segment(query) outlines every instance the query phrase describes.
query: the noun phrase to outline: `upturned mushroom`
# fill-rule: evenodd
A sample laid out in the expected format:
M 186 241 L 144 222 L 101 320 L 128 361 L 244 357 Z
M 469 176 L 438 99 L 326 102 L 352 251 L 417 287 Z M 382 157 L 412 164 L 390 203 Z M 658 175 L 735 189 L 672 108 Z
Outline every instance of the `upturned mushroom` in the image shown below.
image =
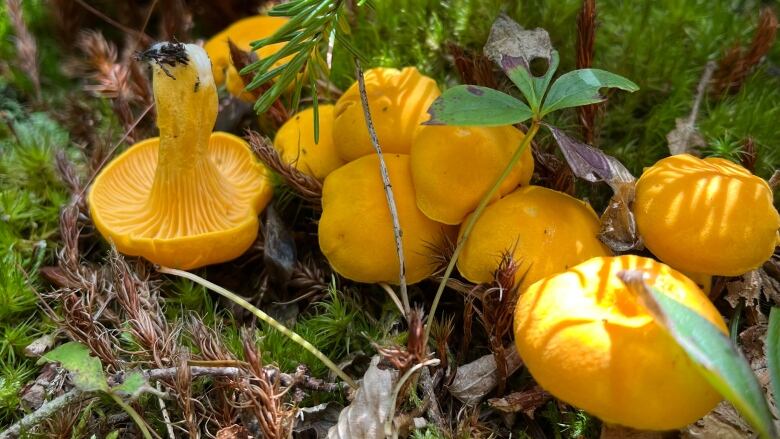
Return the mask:
M 610 255 L 609 250 L 598 239 L 599 219 L 588 204 L 560 192 L 538 186 L 524 186 L 488 206 L 476 223 L 463 247 L 457 266 L 461 274 L 470 281 L 480 283 L 492 281 L 504 254 L 508 252 L 518 267 L 515 277 L 515 282 L 520 291 L 541 278 L 564 271 L 577 264 L 593 257 Z
M 412 175 L 415 187 L 417 204 L 421 211 L 432 219 L 447 224 L 460 224 L 467 215 L 476 209 L 482 197 L 492 186 L 523 139 L 523 132 L 511 126 L 483 127 L 437 126 L 421 126 L 413 141 L 411 151 Z M 534 163 L 530 148 L 526 148 L 516 166 L 504 180 L 496 195 L 496 199 L 522 185 L 528 184 L 533 174 Z
M 289 21 L 286 17 L 258 15 L 238 20 L 208 40 L 204 47 L 212 63 L 213 76 L 217 85 L 225 84 L 228 91 L 233 95 L 248 101 L 253 99 L 252 95 L 244 91 L 244 83 L 237 70 L 232 64 L 228 40 L 232 41 L 238 48 L 244 51 L 251 51 L 251 42 L 272 36 L 276 31 Z M 285 42 L 265 46 L 254 53 L 260 58 L 265 58 L 272 55 L 285 46 Z M 273 65 L 277 66 L 284 63 L 284 58 Z
M 279 152 L 283 160 L 302 172 L 319 180 L 323 180 L 331 172 L 346 163 L 336 153 L 332 133 L 334 105 L 318 105 L 319 117 L 319 143 L 314 142 L 314 113 L 313 108 L 306 109 L 291 117 L 278 131 L 274 140 L 274 146 Z
M 780 239 L 780 216 L 773 205 L 772 191 L 766 182 L 739 165 L 721 158 L 698 158 L 684 153 L 663 159 L 645 170 L 637 183 L 634 210 L 639 233 L 648 249 L 661 260 L 681 271 L 726 276 L 739 275 L 756 268 L 769 259 Z
M 413 138 L 421 123 L 430 118 L 426 110 L 441 93 L 435 81 L 431 78 L 423 75 L 414 67 L 407 67 L 400 70 L 392 68 L 375 68 L 366 71 L 364 76 L 367 96 L 373 122 L 381 148 L 386 153 L 409 154 Z M 366 125 L 358 84 L 354 83 L 339 99 L 335 105 L 334 140 L 338 153 L 344 161 L 351 161 L 374 152 Z
M 561 400 L 587 411 L 606 422 L 644 430 L 669 430 L 683 427 L 699 419 L 715 407 L 722 398 L 708 382 L 685 352 L 618 277 L 619 273 L 626 270 L 642 270 L 647 274 L 646 281 L 657 290 L 693 310 L 726 334 L 727 329 L 719 312 L 692 281 L 673 269 L 654 260 L 633 255 L 599 257 L 591 259 L 566 271 L 537 281 L 520 296 L 515 312 L 514 328 L 515 340 L 521 358 L 535 380 L 545 389 Z
M 399 280 L 399 265 L 397 256 L 392 222 L 379 169 L 379 160 L 377 155 L 368 155 L 346 164 L 328 175 L 323 185 L 322 204 L 323 211 L 319 224 L 319 242 L 321 250 L 335 271 L 346 278 L 365 283 L 384 282 L 397 285 Z M 402 235 L 406 264 L 406 278 L 409 284 L 418 282 L 431 275 L 436 267 L 435 248 L 441 248 L 447 227 L 428 218 L 420 212 L 414 202 L 415 196 L 410 173 L 408 155 L 386 154 L 385 159 L 395 198 Z
M 114 243 L 119 251 L 127 255 L 142 256 L 155 263 L 175 268 L 188 269 L 230 260 L 242 254 L 254 241 L 258 232 L 258 214 L 272 198 L 272 188 L 265 168 L 256 161 L 246 142 L 228 133 L 212 132 L 217 113 L 217 93 L 209 60 L 204 50 L 196 45 L 165 42 L 155 44 L 139 56 L 152 64 L 154 95 L 160 136 L 136 143 L 112 161 L 100 172 L 91 188 L 88 199 L 92 219 L 102 235 Z

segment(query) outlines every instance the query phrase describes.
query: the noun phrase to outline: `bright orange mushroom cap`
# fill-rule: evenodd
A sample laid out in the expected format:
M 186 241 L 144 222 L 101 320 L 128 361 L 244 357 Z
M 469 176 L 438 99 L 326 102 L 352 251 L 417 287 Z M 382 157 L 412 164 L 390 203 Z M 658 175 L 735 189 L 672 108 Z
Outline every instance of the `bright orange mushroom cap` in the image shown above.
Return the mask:
M 447 224 L 460 224 L 467 215 L 475 210 L 481 199 L 499 177 L 524 137 L 523 133 L 512 126 L 481 127 L 475 126 L 446 126 L 434 125 L 420 127 L 411 147 L 411 166 L 417 197 L 416 202 L 421 211 L 434 220 Z M 494 198 L 497 199 L 519 186 L 528 184 L 533 174 L 534 164 L 531 149 L 526 148 L 515 166 L 504 180 Z
M 319 142 L 315 144 L 314 127 L 314 112 L 313 108 L 306 109 L 292 116 L 278 131 L 274 140 L 274 146 L 280 154 L 282 159 L 304 173 L 322 181 L 331 172 L 346 163 L 336 153 L 332 133 L 334 105 L 318 105 L 319 121 Z
M 238 48 L 244 51 L 250 51 L 252 42 L 272 36 L 276 31 L 289 21 L 286 17 L 277 17 L 258 15 L 238 20 L 208 40 L 204 47 L 212 63 L 213 76 L 217 85 L 225 83 L 228 90 L 232 95 L 241 97 L 248 101 L 252 96 L 244 91 L 244 84 L 237 70 L 231 62 L 228 39 L 232 41 Z M 267 45 L 255 52 L 260 59 L 267 57 L 275 53 L 283 47 L 285 43 Z M 274 67 L 282 64 L 286 61 L 283 59 L 274 64 Z
M 768 183 L 737 164 L 721 158 L 698 158 L 685 153 L 663 159 L 646 169 L 637 182 L 634 209 L 638 230 L 646 247 L 661 260 L 677 269 L 688 272 L 727 276 L 739 275 L 756 268 L 770 258 L 779 241 L 780 217 L 773 204 L 773 195 Z
M 457 262 L 458 271 L 468 280 L 476 283 L 491 282 L 505 252 L 509 252 L 518 266 L 515 279 L 521 291 L 539 279 L 565 270 L 592 257 L 611 255 L 609 249 L 598 240 L 599 220 L 589 204 L 563 193 L 539 186 L 532 185 L 519 188 L 487 207 L 475 224 Z M 461 226 L 461 236 L 465 226 Z
M 378 155 L 370 155 L 351 162 L 332 172 L 325 180 L 322 193 L 322 204 L 323 210 L 318 229 L 319 243 L 322 252 L 336 272 L 345 277 L 359 282 L 370 283 L 384 282 L 394 284 L 399 283 L 399 269 L 392 222 L 380 173 Z M 432 274 L 436 267 L 435 249 L 442 247 L 447 232 L 452 229 L 426 217 L 416 206 L 409 166 L 409 155 L 387 154 L 384 156 L 393 190 L 401 229 L 404 249 L 407 282 L 411 284 L 421 281 Z
M 421 123 L 429 118 L 427 110 L 432 103 L 441 93 L 434 79 L 421 74 L 415 67 L 407 67 L 400 70 L 392 68 L 375 68 L 367 70 L 364 74 L 367 98 L 378 140 L 383 152 L 409 154 L 413 138 Z M 334 140 L 338 152 L 343 160 L 350 161 L 375 152 L 370 140 L 364 115 L 358 84 L 354 83 L 339 99 L 335 105 Z
M 217 112 L 217 94 L 208 58 L 202 48 L 191 44 L 159 43 L 141 55 L 153 65 L 153 84 L 160 137 L 145 140 L 130 147 L 100 172 L 91 188 L 88 199 L 92 219 L 102 235 L 113 242 L 119 251 L 125 254 L 144 257 L 157 264 L 182 269 L 189 269 L 230 260 L 242 254 L 255 240 L 259 226 L 257 215 L 270 201 L 272 188 L 264 167 L 255 159 L 245 141 L 228 133 L 212 132 Z
M 553 395 L 600 418 L 606 422 L 644 430 L 668 430 L 681 428 L 699 419 L 715 407 L 723 398 L 707 381 L 686 353 L 618 277 L 620 271 L 643 269 L 650 285 L 696 312 L 727 335 L 727 328 L 717 309 L 691 280 L 667 266 L 654 260 L 633 255 L 614 257 L 596 257 L 559 274 L 542 279 L 530 286 L 520 297 L 515 310 L 514 331 L 518 352 L 535 380 Z

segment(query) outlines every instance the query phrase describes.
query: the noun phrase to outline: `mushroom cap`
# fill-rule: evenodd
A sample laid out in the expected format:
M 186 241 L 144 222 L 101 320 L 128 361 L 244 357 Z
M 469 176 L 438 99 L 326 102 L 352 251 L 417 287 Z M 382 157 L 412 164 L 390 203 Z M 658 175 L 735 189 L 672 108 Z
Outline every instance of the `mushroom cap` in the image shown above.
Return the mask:
M 421 126 L 413 141 L 411 155 L 412 174 L 417 196 L 417 206 L 431 219 L 447 224 L 460 224 L 469 213 L 475 210 L 481 199 L 499 177 L 524 137 L 521 131 L 511 126 L 484 127 L 470 126 Z M 513 190 L 519 185 L 528 184 L 532 176 L 534 165 L 531 149 L 526 148 L 517 164 L 501 185 L 495 199 Z
M 599 219 L 588 204 L 563 193 L 538 186 L 524 186 L 488 206 L 476 223 L 462 250 L 457 266 L 461 274 L 471 282 L 482 283 L 494 280 L 494 274 L 505 252 L 511 252 L 512 258 L 519 266 L 514 279 L 521 291 L 541 278 L 564 271 L 579 263 L 596 256 L 610 256 L 610 251 L 598 239 Z M 459 235 L 463 234 L 464 224 Z
M 698 367 L 617 276 L 623 270 L 643 269 L 649 274 L 648 282 L 661 292 L 693 310 L 712 323 L 726 335 L 727 329 L 718 311 L 693 282 L 675 270 L 654 260 L 633 255 L 613 257 L 595 257 L 564 272 L 538 281 L 529 287 L 520 297 L 515 310 L 514 331 L 518 352 L 534 378 L 540 385 L 561 400 L 585 410 L 607 422 L 645 430 L 668 430 L 680 428 L 695 421 L 710 411 L 722 398 L 700 373 Z
M 258 15 L 238 20 L 211 38 L 205 43 L 204 48 L 212 62 L 213 76 L 217 85 L 227 82 L 227 89 L 235 96 L 243 96 L 244 83 L 231 61 L 228 38 L 241 50 L 250 51 L 252 42 L 272 35 L 280 28 L 289 21 L 286 17 L 275 17 L 263 15 Z M 255 52 L 260 59 L 267 57 L 275 53 L 283 47 L 286 43 L 277 43 L 266 46 Z M 273 65 L 277 66 L 285 63 L 285 58 Z
M 209 159 L 214 165 L 194 166 L 190 175 L 185 175 L 162 193 L 152 194 L 158 159 L 159 138 L 152 138 L 136 143 L 107 165 L 96 178 L 89 194 L 89 203 L 92 219 L 102 235 L 113 241 L 119 251 L 125 254 L 144 257 L 154 263 L 175 268 L 189 269 L 234 259 L 246 251 L 256 237 L 259 225 L 257 215 L 270 201 L 273 190 L 264 167 L 257 162 L 245 141 L 228 133 L 214 132 L 209 139 Z
M 322 203 L 323 212 L 319 224 L 319 242 L 321 250 L 337 273 L 345 277 L 360 282 L 370 283 L 385 282 L 398 285 L 399 269 L 392 222 L 381 177 L 378 156 L 370 154 L 336 169 L 326 178 L 323 186 Z M 441 246 L 448 228 L 426 217 L 415 205 L 408 155 L 386 154 L 385 159 L 393 191 L 400 223 L 403 232 L 402 239 L 404 250 L 407 282 L 411 284 L 418 282 L 431 275 L 436 267 L 434 248 Z
M 662 261 L 682 271 L 727 276 L 739 275 L 757 267 L 770 258 L 778 241 L 778 230 L 780 226 L 780 216 L 773 205 L 772 191 L 767 183 L 741 166 L 720 158 L 701 159 L 687 154 L 680 154 L 663 159 L 644 171 L 637 183 L 634 211 L 639 232 L 647 248 Z
M 413 138 L 420 124 L 429 118 L 427 110 L 432 103 L 441 93 L 435 81 L 431 78 L 423 75 L 414 67 L 407 67 L 400 70 L 392 68 L 375 68 L 367 70 L 364 75 L 369 106 L 374 127 L 383 152 L 409 154 Z M 335 106 L 334 139 L 338 153 L 346 162 L 375 152 L 369 137 L 357 81 L 340 97 Z
M 306 109 L 291 117 L 278 131 L 274 140 L 274 146 L 280 153 L 283 160 L 302 172 L 320 180 L 324 179 L 328 174 L 345 163 L 336 152 L 332 134 L 334 105 L 319 105 L 319 143 L 315 143 L 314 136 L 314 113 L 313 108 Z

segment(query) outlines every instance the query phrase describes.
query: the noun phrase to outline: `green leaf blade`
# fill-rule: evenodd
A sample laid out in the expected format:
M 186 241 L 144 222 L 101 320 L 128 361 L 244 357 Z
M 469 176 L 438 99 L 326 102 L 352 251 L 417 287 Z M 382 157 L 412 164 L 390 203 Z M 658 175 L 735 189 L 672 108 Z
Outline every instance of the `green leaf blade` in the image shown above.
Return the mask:
M 767 365 L 770 375 L 772 392 L 776 404 L 780 403 L 780 307 L 773 307 L 770 312 L 768 328 L 765 345 Z
M 128 396 L 132 400 L 136 399 L 144 390 L 148 388 L 148 383 L 143 373 L 139 371 L 132 371 L 126 375 L 124 381 L 120 384 L 111 388 L 112 392 Z
M 581 106 L 601 102 L 605 98 L 598 92 L 603 88 L 616 88 L 630 92 L 638 91 L 639 87 L 633 82 L 619 75 L 599 69 L 580 69 L 561 75 L 552 85 L 542 107 L 542 116 L 561 109 Z
M 446 90 L 440 97 L 436 99 L 428 110 L 432 118 L 423 125 L 495 126 L 508 125 L 522 122 L 532 117 L 531 109 L 523 102 L 502 92 L 485 87 L 469 85 L 461 85 Z
M 641 271 L 623 272 L 622 278 L 629 288 L 637 294 L 658 323 L 662 325 L 686 352 L 694 363 L 698 365 L 705 379 L 726 399 L 734 406 L 762 438 L 770 439 L 777 436 L 771 415 L 760 385 L 748 362 L 730 338 L 709 321 L 691 309 L 644 282 Z
M 86 345 L 76 342 L 68 342 L 43 355 L 37 364 L 41 364 L 47 362 L 59 362 L 63 368 L 72 373 L 74 385 L 83 391 L 107 391 L 108 387 L 101 363 L 99 359 L 90 355 L 89 349 Z

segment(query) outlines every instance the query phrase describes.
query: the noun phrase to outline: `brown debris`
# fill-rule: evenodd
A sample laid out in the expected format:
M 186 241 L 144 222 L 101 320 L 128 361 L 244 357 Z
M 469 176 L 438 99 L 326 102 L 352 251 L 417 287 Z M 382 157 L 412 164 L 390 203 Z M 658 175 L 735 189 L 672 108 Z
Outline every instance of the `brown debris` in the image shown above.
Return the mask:
M 768 6 L 761 10 L 759 21 L 749 47 L 745 49 L 738 43 L 728 49 L 718 62 L 718 67 L 713 76 L 712 83 L 712 95 L 719 96 L 725 94 L 734 94 L 738 92 L 747 77 L 769 52 L 776 39 L 778 20 L 776 15 L 772 8 Z
M 452 57 L 454 65 L 462 83 L 482 86 L 497 89 L 499 85 L 493 64 L 489 58 L 482 53 L 469 50 L 452 43 L 447 45 L 447 50 Z
M 152 97 L 148 80 L 139 67 L 132 59 L 131 52 L 126 50 L 120 61 L 117 48 L 113 43 L 108 42 L 100 31 L 82 31 L 77 40 L 77 46 L 85 58 L 68 69 L 73 76 L 85 76 L 91 79 L 91 83 L 85 86 L 85 90 L 96 95 L 111 99 L 114 111 L 119 119 L 125 131 L 130 131 L 127 137 L 131 143 L 135 139 L 132 133 L 132 129 L 136 123 L 135 113 L 142 107 L 151 105 Z
M 583 0 L 581 8 L 577 18 L 576 68 L 581 69 L 592 67 L 595 50 L 596 18 L 596 7 L 595 0 Z M 594 144 L 595 136 L 595 120 L 600 108 L 598 104 L 577 107 L 577 111 L 583 137 L 588 144 Z
M 300 171 L 282 160 L 278 152 L 273 146 L 270 140 L 258 133 L 250 130 L 248 134 L 249 143 L 255 153 L 261 161 L 273 171 L 283 177 L 287 184 L 302 198 L 316 205 L 321 204 L 322 190 L 322 184 L 316 179 Z
M 547 392 L 537 385 L 529 389 L 519 392 L 514 392 L 499 398 L 492 398 L 488 400 L 488 404 L 495 409 L 507 413 L 523 413 L 532 419 L 536 409 L 542 406 L 548 401 L 552 399 L 552 395 Z
M 17 62 L 19 67 L 30 80 L 33 86 L 36 101 L 41 101 L 41 89 L 38 65 L 37 44 L 35 39 L 28 29 L 24 21 L 22 2 L 21 0 L 6 0 L 6 9 L 15 33 L 15 43 L 17 54 Z

